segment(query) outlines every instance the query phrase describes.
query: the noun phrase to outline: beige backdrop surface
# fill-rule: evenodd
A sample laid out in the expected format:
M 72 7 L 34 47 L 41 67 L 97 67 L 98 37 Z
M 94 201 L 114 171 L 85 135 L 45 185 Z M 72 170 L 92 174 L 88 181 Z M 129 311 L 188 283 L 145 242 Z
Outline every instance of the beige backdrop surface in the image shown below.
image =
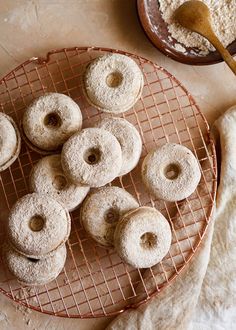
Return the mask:
M 207 67 L 199 67 L 187 66 L 173 61 L 160 54 L 150 43 L 145 36 L 139 24 L 136 13 L 135 0 L 36 0 L 32 1 L 20 0 L 0 0 L 0 77 L 5 74 L 23 61 L 33 56 L 43 56 L 51 49 L 74 46 L 102 46 L 130 51 L 154 61 L 167 69 L 183 83 L 195 98 L 210 123 L 229 107 L 236 102 L 236 79 L 224 63 Z M 109 323 L 110 319 L 81 320 L 73 320 L 57 318 L 26 310 L 13 304 L 10 300 L 0 295 L 0 329 L 48 329 L 52 330 L 57 329 L 90 329 L 97 330 L 102 329 Z

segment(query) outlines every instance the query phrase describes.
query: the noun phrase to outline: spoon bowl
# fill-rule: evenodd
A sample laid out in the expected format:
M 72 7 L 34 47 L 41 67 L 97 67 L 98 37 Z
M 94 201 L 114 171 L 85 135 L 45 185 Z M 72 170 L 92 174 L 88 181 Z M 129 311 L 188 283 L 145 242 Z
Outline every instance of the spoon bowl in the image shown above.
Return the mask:
M 184 27 L 190 30 L 198 33 L 206 31 L 209 28 L 210 24 L 210 20 L 211 18 L 209 9 L 206 4 L 200 1 L 186 1 L 175 11 L 174 15 L 174 19 L 180 24 Z

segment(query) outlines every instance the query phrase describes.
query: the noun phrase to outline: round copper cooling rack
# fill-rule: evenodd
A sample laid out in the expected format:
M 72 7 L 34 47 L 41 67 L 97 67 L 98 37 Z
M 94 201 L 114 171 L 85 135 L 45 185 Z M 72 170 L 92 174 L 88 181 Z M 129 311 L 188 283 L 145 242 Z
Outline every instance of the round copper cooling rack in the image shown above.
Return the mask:
M 49 52 L 45 59 L 32 58 L 20 65 L 4 77 L 0 82 L 0 101 L 1 111 L 11 116 L 19 124 L 25 109 L 32 100 L 47 92 L 59 92 L 70 96 L 78 103 L 83 113 L 83 127 L 92 126 L 99 118 L 108 116 L 89 105 L 82 92 L 82 75 L 87 64 L 96 57 L 107 52 L 116 52 L 127 55 L 134 59 L 143 71 L 145 83 L 142 96 L 132 109 L 122 115 L 126 119 L 137 127 L 142 137 L 143 143 L 142 156 L 138 165 L 132 172 L 115 180 L 111 184 L 122 187 L 136 197 L 140 205 L 147 205 L 155 207 L 162 212 L 171 224 L 173 237 L 170 251 L 161 263 L 149 269 L 135 269 L 123 263 L 113 249 L 108 249 L 100 246 L 90 239 L 81 227 L 79 221 L 79 210 L 72 212 L 72 230 L 67 246 L 68 254 L 65 267 L 57 279 L 47 285 L 31 288 L 20 285 L 6 269 L 2 260 L 0 266 L 0 291 L 7 296 L 20 304 L 41 312 L 58 316 L 86 318 L 118 314 L 128 308 L 138 306 L 159 292 L 178 276 L 193 256 L 202 240 L 211 217 L 216 191 L 216 160 L 214 146 L 210 138 L 208 125 L 191 96 L 181 84 L 167 71 L 146 59 L 126 52 L 96 47 L 75 47 Z M 194 194 L 180 203 L 168 203 L 152 198 L 145 189 L 140 176 L 141 162 L 149 150 L 168 142 L 180 143 L 191 149 L 200 162 L 202 178 Z M 42 156 L 30 149 L 23 143 L 21 152 L 17 161 L 0 175 L 0 220 L 3 225 L 0 229 L 0 242 L 2 245 L 5 235 L 4 223 L 6 224 L 9 210 L 16 200 L 29 192 L 28 181 L 31 168 Z

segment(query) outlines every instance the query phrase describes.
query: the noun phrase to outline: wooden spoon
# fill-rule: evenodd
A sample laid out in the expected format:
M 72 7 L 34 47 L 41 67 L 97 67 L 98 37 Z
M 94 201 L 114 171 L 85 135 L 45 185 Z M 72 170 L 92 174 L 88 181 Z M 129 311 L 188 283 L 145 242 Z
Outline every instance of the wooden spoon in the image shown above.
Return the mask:
M 211 44 L 218 50 L 222 57 L 234 73 L 236 76 L 236 63 L 233 58 L 228 51 L 222 44 L 213 31 L 210 21 L 211 18 L 209 8 L 203 2 L 194 0 L 184 2 L 175 12 L 174 15 L 174 19 L 181 25 L 186 28 L 190 30 L 198 33 L 207 39 L 208 39 Z

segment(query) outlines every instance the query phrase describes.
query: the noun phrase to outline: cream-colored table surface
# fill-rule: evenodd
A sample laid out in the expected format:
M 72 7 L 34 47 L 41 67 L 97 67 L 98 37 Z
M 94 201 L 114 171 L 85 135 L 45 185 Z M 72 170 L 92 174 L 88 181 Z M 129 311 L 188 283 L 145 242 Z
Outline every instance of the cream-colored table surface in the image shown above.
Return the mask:
M 154 61 L 168 70 L 180 80 L 195 98 L 210 123 L 229 107 L 236 102 L 236 79 L 224 63 L 206 67 L 197 67 L 187 66 L 173 61 L 160 54 L 150 43 L 145 36 L 140 26 L 136 13 L 135 0 L 34 0 L 30 1 L 22 0 L 0 0 L 0 77 L 5 74 L 23 61 L 33 56 L 42 56 L 51 49 L 74 46 L 102 46 L 130 51 Z M 0 329 L 48 329 L 52 330 L 57 329 L 91 329 L 95 330 L 103 329 L 110 320 L 105 318 L 92 320 L 64 319 L 49 316 L 27 310 L 14 304 L 8 299 L 0 294 Z

